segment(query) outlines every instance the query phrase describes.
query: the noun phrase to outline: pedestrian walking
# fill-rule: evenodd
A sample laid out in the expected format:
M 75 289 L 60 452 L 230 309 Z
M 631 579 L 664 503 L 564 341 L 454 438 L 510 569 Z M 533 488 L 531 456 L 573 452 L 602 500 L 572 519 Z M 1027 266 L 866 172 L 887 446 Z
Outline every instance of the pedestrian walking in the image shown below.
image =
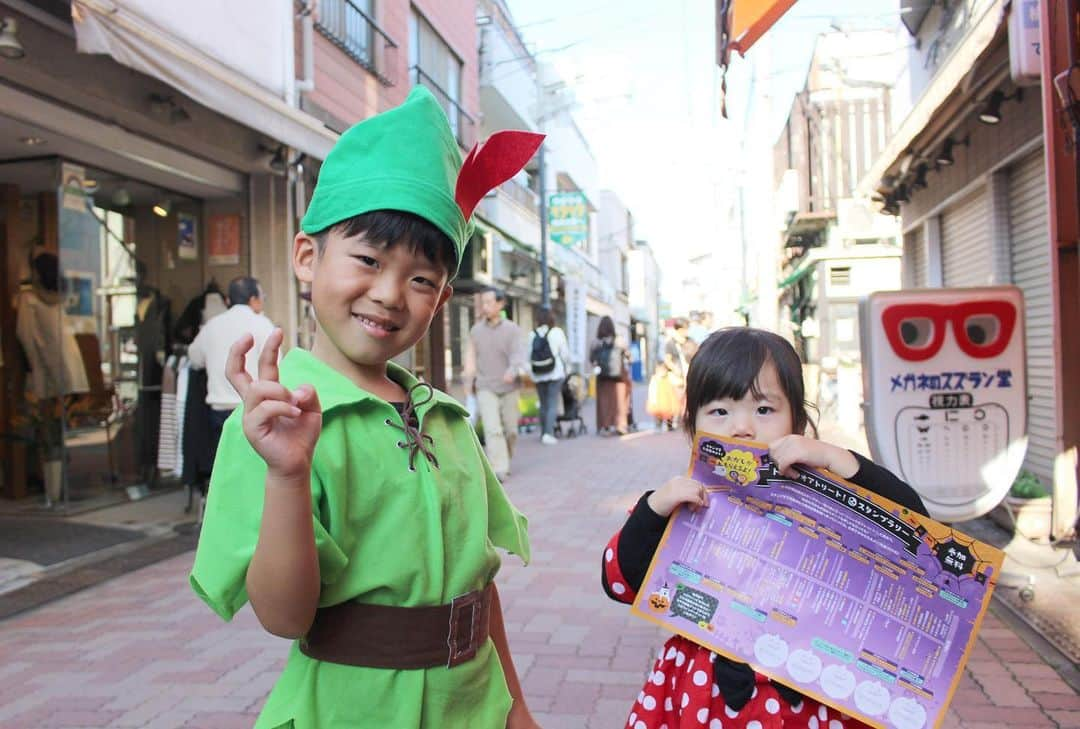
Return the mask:
M 808 427 L 814 429 L 805 405 L 801 363 L 793 347 L 779 335 L 759 329 L 727 328 L 708 336 L 690 364 L 684 425 L 691 440 L 697 431 L 768 443 L 769 452 L 781 472 L 789 473 L 794 464 L 823 468 L 922 514 L 927 513 L 917 493 L 893 474 L 860 455 L 804 435 Z M 727 659 L 678 634 L 666 642 L 644 688 L 632 706 L 629 726 L 649 729 L 718 726 L 740 729 L 804 729 L 815 726 L 860 729 L 868 726 L 754 671 L 746 664 Z M 619 532 L 608 543 L 603 559 L 602 584 L 609 597 L 620 602 L 633 603 L 672 512 L 682 503 L 694 511 L 710 503 L 705 486 L 685 476 L 675 476 L 658 489 L 642 496 Z
M 555 426 L 559 399 L 562 385 L 566 377 L 570 355 L 567 338 L 563 330 L 556 325 L 554 314 L 549 307 L 542 306 L 537 309 L 536 318 L 538 325 L 532 332 L 530 351 L 530 365 L 540 404 L 541 442 L 546 445 L 556 445 Z
M 591 349 L 590 358 L 596 373 L 596 408 L 597 432 L 601 435 L 623 435 L 627 433 L 628 399 L 629 390 L 627 376 L 629 361 L 626 348 L 617 341 L 614 323 L 610 316 L 603 316 L 597 326 L 596 341 Z
M 532 157 L 539 135 L 509 135 L 512 156 L 494 138 L 464 167 L 442 106 L 426 88 L 417 85 L 400 106 L 358 124 L 343 134 L 327 157 L 293 248 L 293 271 L 308 285 L 319 323 L 311 352 L 294 347 L 278 365 L 281 330 L 268 337 L 255 382 L 243 365 L 253 337 L 245 336 L 231 350 L 227 371 L 245 406 L 225 424 L 191 580 L 195 592 L 226 620 L 249 599 L 261 624 L 273 634 L 295 640 L 283 673 L 266 702 L 256 727 L 534 727 L 508 648 L 499 595 L 491 579 L 501 564 L 495 546 L 529 559 L 526 519 L 513 507 L 493 473 L 460 404 L 390 360 L 418 343 L 452 293 L 450 285 L 472 231 L 469 216 L 480 197 Z
M 522 378 L 528 371 L 524 336 L 519 326 L 504 316 L 506 296 L 502 289 L 490 288 L 480 295 L 481 319 L 471 328 L 463 377 L 476 395 L 484 437 L 484 448 L 498 479 L 502 482 L 509 477 L 518 432 L 519 408 L 519 391 Z
M 244 369 L 254 379 L 258 372 L 258 361 L 266 341 L 275 326 L 264 314 L 263 294 L 257 279 L 247 276 L 239 276 L 230 281 L 227 290 L 228 310 L 207 320 L 188 347 L 188 358 L 193 369 L 206 369 L 207 385 L 206 403 L 209 407 L 209 421 L 206 425 L 209 433 L 210 458 L 208 463 L 213 463 L 224 423 L 231 413 L 242 404 L 240 395 L 227 378 L 226 369 L 229 352 L 233 344 L 244 335 L 251 334 L 254 344 L 245 357 Z
M 657 430 L 674 429 L 673 422 L 677 414 L 679 405 L 672 379 L 667 367 L 663 362 L 658 362 L 648 385 L 646 408 L 647 413 L 653 417 Z

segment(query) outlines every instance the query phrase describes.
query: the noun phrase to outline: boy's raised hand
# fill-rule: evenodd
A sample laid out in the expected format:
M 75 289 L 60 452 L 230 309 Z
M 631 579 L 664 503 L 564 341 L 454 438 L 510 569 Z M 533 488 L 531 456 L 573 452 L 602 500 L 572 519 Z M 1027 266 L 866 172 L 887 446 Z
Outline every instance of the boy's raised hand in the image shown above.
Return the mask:
M 226 366 L 226 377 L 243 400 L 243 431 L 252 446 L 267 464 L 270 474 L 287 479 L 305 480 L 309 477 L 316 442 L 321 430 L 322 413 L 317 394 L 311 385 L 302 385 L 290 391 L 279 382 L 278 358 L 284 332 L 277 327 L 267 338 L 258 361 L 259 379 L 254 381 L 245 369 L 245 356 L 254 344 L 253 336 L 246 334 L 231 346 Z
M 676 476 L 648 496 L 648 507 L 660 517 L 668 517 L 679 504 L 687 503 L 691 510 L 695 511 L 699 508 L 708 507 L 709 503 L 709 497 L 706 488 L 700 483 L 686 476 Z
M 796 464 L 826 469 L 844 478 L 850 478 L 858 472 L 859 464 L 850 451 L 819 440 L 799 435 L 789 435 L 780 438 L 769 445 L 769 454 L 780 471 L 790 478 L 795 478 L 797 474 L 792 467 Z

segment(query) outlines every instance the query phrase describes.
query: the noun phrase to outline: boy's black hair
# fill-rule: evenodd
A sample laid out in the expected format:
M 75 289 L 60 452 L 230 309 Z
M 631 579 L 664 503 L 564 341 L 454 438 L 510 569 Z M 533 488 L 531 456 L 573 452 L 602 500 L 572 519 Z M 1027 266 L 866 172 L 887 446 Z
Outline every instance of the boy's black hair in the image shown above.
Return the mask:
M 792 433 L 802 435 L 809 426 L 816 433 L 816 425 L 811 421 L 806 402 L 801 360 L 791 344 L 779 335 L 762 329 L 743 327 L 728 327 L 713 332 L 701 345 L 690 362 L 686 380 L 684 427 L 692 439 L 695 434 L 696 416 L 699 409 L 714 400 L 727 398 L 739 400 L 749 392 L 755 397 L 760 396 L 757 381 L 758 375 L 766 362 L 773 362 L 781 388 L 790 403 L 792 414 Z
M 345 238 L 363 235 L 370 244 L 387 248 L 403 243 L 409 244 L 411 252 L 420 251 L 430 262 L 442 267 L 453 277 L 457 264 L 455 246 L 447 235 L 427 219 L 409 212 L 394 210 L 375 210 L 348 218 L 317 232 L 311 236 L 316 242 L 320 256 L 330 232 L 336 232 Z

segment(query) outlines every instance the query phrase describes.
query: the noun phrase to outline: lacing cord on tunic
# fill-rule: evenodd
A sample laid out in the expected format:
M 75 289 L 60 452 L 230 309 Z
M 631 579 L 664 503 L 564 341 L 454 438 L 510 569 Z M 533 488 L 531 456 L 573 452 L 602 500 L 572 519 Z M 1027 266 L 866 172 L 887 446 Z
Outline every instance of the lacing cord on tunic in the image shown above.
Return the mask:
M 431 401 L 435 395 L 432 386 L 425 382 L 419 382 L 408 391 L 401 415 L 402 419 L 402 426 L 389 419 L 384 420 L 386 424 L 403 431 L 405 435 L 405 441 L 399 441 L 398 446 L 402 448 L 409 448 L 409 471 L 415 471 L 415 459 L 418 453 L 422 453 L 435 468 L 440 468 L 433 450 L 434 442 L 431 436 L 422 432 L 419 426 L 419 419 L 415 413 L 415 409 Z M 420 388 L 426 388 L 426 394 L 423 399 L 413 400 L 413 392 Z

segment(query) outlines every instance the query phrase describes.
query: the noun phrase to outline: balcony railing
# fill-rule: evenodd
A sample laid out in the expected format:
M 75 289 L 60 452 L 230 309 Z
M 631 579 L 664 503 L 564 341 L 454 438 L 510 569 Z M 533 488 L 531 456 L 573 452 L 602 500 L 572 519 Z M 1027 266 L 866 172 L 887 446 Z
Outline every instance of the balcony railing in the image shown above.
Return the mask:
M 539 198 L 531 189 L 513 179 L 511 179 L 499 185 L 499 189 L 509 196 L 513 200 L 535 214 L 539 215 Z
M 393 81 L 381 72 L 381 68 L 390 64 L 385 61 L 386 49 L 397 49 L 397 43 L 383 30 L 360 8 L 349 0 L 320 0 L 315 28 L 337 46 L 351 58 L 374 75 L 384 85 L 389 86 L 393 85 Z
M 436 96 L 447 115 L 451 129 L 460 145 L 468 150 L 475 142 L 475 119 L 429 75 L 420 66 L 414 66 L 409 69 L 414 84 L 421 84 L 428 88 Z

